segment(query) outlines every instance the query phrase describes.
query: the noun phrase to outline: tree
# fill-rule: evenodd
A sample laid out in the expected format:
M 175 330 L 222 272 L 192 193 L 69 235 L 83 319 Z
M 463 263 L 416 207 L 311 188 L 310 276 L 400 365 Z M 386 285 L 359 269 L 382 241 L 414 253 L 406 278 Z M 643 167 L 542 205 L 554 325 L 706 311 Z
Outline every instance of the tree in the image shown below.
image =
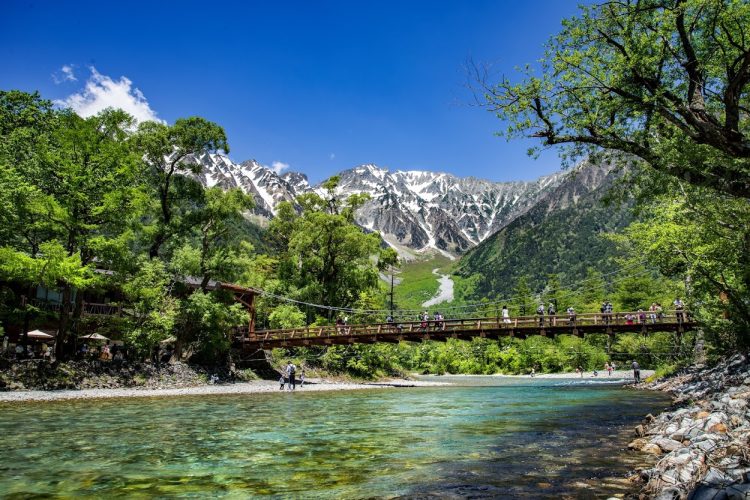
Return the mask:
M 658 171 L 698 186 L 708 187 L 733 196 L 750 199 L 750 3 L 734 0 L 623 0 L 582 7 L 580 16 L 564 21 L 562 31 L 550 41 L 538 77 L 528 65 L 519 84 L 504 77 L 496 84 L 486 83 L 486 77 L 477 72 L 484 94 L 482 102 L 500 118 L 508 122 L 506 137 L 529 136 L 541 139 L 544 146 L 567 145 L 566 155 L 573 157 L 604 150 L 639 158 Z
M 158 201 L 158 208 L 156 214 L 156 223 L 150 243 L 149 255 L 152 259 L 157 257 L 163 244 L 172 236 L 175 230 L 174 212 L 177 195 L 175 188 L 176 174 L 200 171 L 200 165 L 193 160 L 199 155 L 219 151 L 229 152 L 229 148 L 224 130 L 216 124 L 199 117 L 192 117 L 178 120 L 171 126 L 155 122 L 144 122 L 139 126 L 136 141 L 145 158 L 146 185 L 155 190 Z
M 726 196 L 718 196 L 713 190 L 674 185 L 674 192 L 655 199 L 645 210 L 647 214 L 646 222 L 634 223 L 625 232 L 635 253 L 649 260 L 666 276 L 687 280 L 688 305 L 703 323 L 719 336 L 721 346 L 731 350 L 735 345 L 750 346 L 750 229 L 750 206 L 747 201 Z
M 307 193 L 296 198 L 302 212 L 298 215 L 288 202 L 280 204 L 278 212 L 284 215 L 271 221 L 270 231 L 284 247 L 279 264 L 279 278 L 292 286 L 300 298 L 318 303 L 342 307 L 350 307 L 358 300 L 361 292 L 378 286 L 378 263 L 370 260 L 372 256 L 382 256 L 392 262 L 392 254 L 381 249 L 379 236 L 375 234 L 365 234 L 354 222 L 354 212 L 367 198 L 362 195 L 354 195 L 344 199 L 337 198 L 334 193 L 339 178 L 334 177 L 322 184 L 328 196 L 324 197 L 314 193 Z
M 522 315 L 530 315 L 534 314 L 536 307 L 533 295 L 531 289 L 528 284 L 528 278 L 525 276 L 521 276 L 516 283 L 514 290 L 515 299 L 514 301 L 518 306 L 517 314 Z
M 203 198 L 197 208 L 185 218 L 188 225 L 195 228 L 198 240 L 196 275 L 201 278 L 201 289 L 205 290 L 212 278 L 223 279 L 232 279 L 236 276 L 237 253 L 239 246 L 241 234 L 239 230 L 242 220 L 244 211 L 249 210 L 255 205 L 252 197 L 243 193 L 240 189 L 232 189 L 225 191 L 218 187 L 206 189 L 203 193 Z M 248 244 L 247 252 L 253 248 Z

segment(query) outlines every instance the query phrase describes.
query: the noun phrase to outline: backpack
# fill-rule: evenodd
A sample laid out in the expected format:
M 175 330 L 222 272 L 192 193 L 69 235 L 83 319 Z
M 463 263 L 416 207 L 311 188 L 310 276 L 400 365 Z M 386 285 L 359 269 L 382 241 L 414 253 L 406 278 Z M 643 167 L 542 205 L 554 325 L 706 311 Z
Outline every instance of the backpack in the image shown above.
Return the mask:
M 544 313 L 544 306 L 542 306 L 540 305 L 537 310 L 537 314 L 543 315 Z
M 292 364 L 290 367 L 290 374 L 294 374 L 296 373 L 296 369 L 295 365 Z

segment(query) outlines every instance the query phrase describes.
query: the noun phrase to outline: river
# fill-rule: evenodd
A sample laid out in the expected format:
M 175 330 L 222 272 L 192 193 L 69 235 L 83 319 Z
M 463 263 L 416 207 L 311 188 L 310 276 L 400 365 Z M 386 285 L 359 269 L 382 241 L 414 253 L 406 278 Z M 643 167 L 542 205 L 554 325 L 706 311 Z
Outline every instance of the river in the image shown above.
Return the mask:
M 571 380 L 511 379 L 495 377 L 439 377 L 460 384 L 442 387 L 304 393 L 304 389 L 295 393 L 17 403 L 0 405 L 0 496 L 19 497 L 58 495 L 64 497 L 167 496 L 243 498 L 249 496 L 344 498 L 407 496 L 594 498 L 633 490 L 623 476 L 646 459 L 624 449 L 634 426 L 645 414 L 658 412 L 669 403 L 666 395 L 621 388 L 617 385 Z

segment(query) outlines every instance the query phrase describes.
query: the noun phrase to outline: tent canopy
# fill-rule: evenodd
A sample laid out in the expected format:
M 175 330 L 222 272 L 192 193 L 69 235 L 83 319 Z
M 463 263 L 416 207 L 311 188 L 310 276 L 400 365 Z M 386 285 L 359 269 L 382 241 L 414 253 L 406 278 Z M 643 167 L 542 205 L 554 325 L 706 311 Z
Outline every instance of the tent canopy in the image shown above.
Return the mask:
M 54 335 L 52 335 L 48 333 L 41 330 L 34 330 L 28 332 L 28 337 L 34 339 L 55 339 Z
M 110 339 L 98 333 L 91 333 L 93 334 L 83 335 L 85 336 L 80 336 L 79 339 L 92 340 L 99 340 L 103 341 L 110 340 Z

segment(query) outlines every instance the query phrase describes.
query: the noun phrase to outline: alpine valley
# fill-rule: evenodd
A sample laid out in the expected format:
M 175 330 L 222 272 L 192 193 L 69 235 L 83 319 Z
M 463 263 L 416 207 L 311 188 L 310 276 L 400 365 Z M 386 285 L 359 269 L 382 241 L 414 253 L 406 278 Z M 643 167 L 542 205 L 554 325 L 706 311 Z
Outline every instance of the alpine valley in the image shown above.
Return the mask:
M 476 294 L 507 288 L 521 275 L 528 275 L 533 285 L 540 286 L 552 268 L 568 270 L 562 273 L 566 279 L 580 279 L 594 262 L 604 262 L 615 253 L 613 245 L 598 234 L 621 229 L 633 219 L 627 206 L 605 206 L 601 201 L 619 176 L 614 168 L 584 161 L 571 170 L 558 172 L 529 182 L 498 182 L 427 171 L 391 171 L 368 163 L 339 173 L 340 180 L 336 194 L 342 197 L 357 193 L 368 193 L 371 199 L 357 212 L 357 224 L 369 231 L 376 231 L 407 260 L 420 255 L 440 253 L 452 259 L 465 254 L 456 271 L 465 277 L 478 275 Z M 296 172 L 278 173 L 254 160 L 236 163 L 221 154 L 206 154 L 190 159 L 201 167 L 195 176 L 204 186 L 238 187 L 255 198 L 254 215 L 262 221 L 273 217 L 278 204 L 310 191 L 322 192 L 320 185 L 311 185 L 304 174 Z

